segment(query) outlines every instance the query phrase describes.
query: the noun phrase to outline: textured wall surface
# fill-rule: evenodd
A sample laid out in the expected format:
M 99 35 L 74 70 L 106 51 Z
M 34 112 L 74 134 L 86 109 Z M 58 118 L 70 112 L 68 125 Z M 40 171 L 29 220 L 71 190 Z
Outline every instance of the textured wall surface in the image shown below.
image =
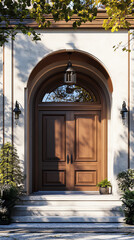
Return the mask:
M 4 75 L 5 81 L 5 116 L 4 121 L 5 127 L 4 131 L 5 141 L 11 141 L 11 130 L 12 126 L 11 119 L 11 107 L 12 99 L 11 82 L 12 66 L 13 66 L 13 80 L 14 91 L 13 102 L 15 103 L 16 100 L 20 102 L 22 113 L 18 125 L 14 125 L 14 143 L 17 148 L 22 164 L 25 160 L 26 142 L 25 134 L 26 127 L 24 127 L 25 119 L 25 111 L 26 97 L 25 90 L 29 76 L 31 72 L 38 62 L 48 54 L 54 51 L 65 49 L 76 49 L 84 51 L 93 55 L 98 59 L 107 70 L 112 79 L 113 87 L 111 106 L 111 115 L 108 120 L 108 177 L 111 181 L 114 187 L 113 188 L 114 193 L 116 193 L 116 181 L 115 181 L 117 173 L 128 167 L 128 137 L 127 120 L 125 125 L 122 124 L 120 113 L 121 106 L 123 101 L 128 102 L 128 53 L 121 50 L 121 48 L 115 51 L 113 49 L 113 45 L 115 45 L 122 41 L 122 46 L 128 44 L 128 35 L 127 31 L 122 31 L 115 33 L 107 32 L 103 30 L 48 30 L 41 33 L 41 40 L 37 44 L 31 41 L 31 39 L 21 34 L 18 34 L 15 41 L 13 50 L 14 60 L 12 65 L 11 50 L 11 41 L 5 47 L 5 62 L 4 67 L 5 71 Z M 3 103 L 2 92 L 3 79 L 2 68 L 3 57 L 2 49 L 0 49 L 1 56 L 0 69 L 0 91 L 1 95 L 0 108 L 0 113 L 1 117 L 0 122 L 0 141 L 3 142 L 3 126 L 2 107 Z M 134 111 L 134 63 L 133 65 L 134 57 L 134 53 L 130 52 L 131 66 L 131 110 Z M 131 112 L 131 166 L 134 167 L 133 145 L 134 139 L 133 112 Z M 133 42 L 131 48 L 134 48 Z

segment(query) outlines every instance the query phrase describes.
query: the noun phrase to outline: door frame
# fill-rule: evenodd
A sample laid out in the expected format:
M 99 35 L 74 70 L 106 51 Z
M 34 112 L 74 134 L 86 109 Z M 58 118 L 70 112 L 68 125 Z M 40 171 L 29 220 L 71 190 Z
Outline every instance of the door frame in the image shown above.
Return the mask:
M 38 153 L 39 155 L 38 138 L 38 111 L 53 110 L 79 110 L 82 108 L 83 112 L 85 110 L 99 110 L 101 111 L 102 123 L 102 130 L 103 134 L 102 138 L 103 146 L 102 153 L 103 151 L 103 160 L 102 164 L 103 164 L 102 174 L 103 178 L 107 178 L 107 107 L 105 94 L 103 90 L 94 80 L 94 83 L 91 79 L 87 78 L 87 81 L 83 81 L 85 82 L 80 85 L 83 86 L 88 92 L 89 84 L 90 82 L 90 87 L 92 86 L 94 90 L 98 95 L 100 100 L 99 99 L 97 103 L 91 104 L 93 103 L 43 103 L 41 102 L 44 92 L 50 88 L 55 88 L 53 84 L 57 85 L 56 79 L 57 79 L 55 75 L 54 79 L 49 79 L 49 81 L 44 83 L 40 88 L 37 93 L 35 101 L 34 117 L 35 121 L 34 120 L 33 137 L 34 135 L 33 142 L 33 154 L 34 158 L 32 172 L 33 172 L 33 176 L 32 181 L 33 185 L 32 188 L 35 192 L 39 190 L 38 181 L 38 176 L 39 172 L 38 167 Z
M 58 74 L 62 72 L 62 79 L 67 65 L 68 59 L 68 52 L 72 53 L 71 57 L 71 61 L 77 73 L 77 78 L 81 74 L 80 78 L 81 78 L 85 86 L 91 83 L 92 78 L 92 83 L 96 83 L 98 85 L 100 92 L 103 96 L 104 101 L 105 103 L 103 104 L 106 109 L 106 113 L 104 117 L 105 117 L 109 120 L 111 117 L 112 95 L 113 91 L 113 85 L 112 80 L 107 68 L 102 61 L 95 56 L 85 51 L 77 49 L 78 50 L 72 49 L 59 49 L 61 50 L 53 51 L 45 55 L 34 67 L 29 76 L 27 84 L 26 93 L 26 112 L 25 116 L 26 120 L 25 125 L 25 136 L 26 142 L 25 146 L 26 178 L 26 186 L 27 194 L 32 193 L 35 189 L 31 187 L 34 186 L 33 181 L 34 177 L 35 151 L 34 153 L 35 145 L 35 117 L 36 99 L 38 92 L 42 86 L 43 83 L 48 83 L 54 76 L 58 76 Z M 107 159 L 107 155 L 108 149 L 105 154 Z M 107 146 L 107 139 L 106 144 Z M 57 79 L 54 80 L 57 81 Z

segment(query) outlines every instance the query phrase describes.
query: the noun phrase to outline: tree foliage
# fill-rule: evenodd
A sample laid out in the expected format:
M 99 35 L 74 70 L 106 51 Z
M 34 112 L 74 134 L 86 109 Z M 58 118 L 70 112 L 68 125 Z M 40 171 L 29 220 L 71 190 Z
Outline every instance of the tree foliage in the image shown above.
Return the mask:
M 110 27 L 111 31 L 117 31 L 121 28 L 130 28 L 130 23 L 126 20 L 126 16 L 133 13 L 133 8 L 134 0 L 70 0 L 57 0 L 53 1 L 53 0 L 49 3 L 45 0 L 0 0 L 0 22 L 1 26 L 0 31 L 0 43 L 1 47 L 7 41 L 10 35 L 14 40 L 16 34 L 20 31 L 25 34 L 32 36 L 32 39 L 36 41 L 40 39 L 39 35 L 37 34 L 35 30 L 28 25 L 28 20 L 32 21 L 34 19 L 38 25 L 39 28 L 45 28 L 50 26 L 50 21 L 48 17 L 49 15 L 55 21 L 65 20 L 67 22 L 71 20 L 74 28 L 78 27 L 83 23 L 88 21 L 92 22 L 96 18 L 99 6 L 103 6 L 107 12 L 108 18 L 104 20 L 103 26 L 107 31 Z M 72 18 L 72 16 L 76 16 L 76 18 Z
M 129 28 L 130 26 L 129 20 L 128 22 L 126 19 L 126 17 L 131 14 L 133 15 L 133 12 L 134 0 L 104 0 L 100 1 L 105 5 L 105 8 L 108 15 L 108 19 L 104 20 L 103 26 L 106 30 L 110 28 L 112 32 L 117 31 L 121 28 Z

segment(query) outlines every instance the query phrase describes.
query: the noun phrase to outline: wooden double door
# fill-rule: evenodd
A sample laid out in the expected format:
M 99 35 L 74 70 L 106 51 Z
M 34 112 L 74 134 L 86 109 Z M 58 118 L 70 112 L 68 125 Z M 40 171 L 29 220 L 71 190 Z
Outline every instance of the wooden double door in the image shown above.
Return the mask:
M 106 178 L 106 168 L 104 160 L 104 145 L 103 136 L 102 121 L 101 110 L 83 110 L 79 108 L 78 110 L 40 110 L 38 113 L 38 146 L 39 144 L 38 153 L 39 156 L 37 166 L 38 164 L 38 190 L 49 191 L 62 191 L 66 190 L 83 191 L 93 191 L 97 190 L 96 184 L 105 176 Z

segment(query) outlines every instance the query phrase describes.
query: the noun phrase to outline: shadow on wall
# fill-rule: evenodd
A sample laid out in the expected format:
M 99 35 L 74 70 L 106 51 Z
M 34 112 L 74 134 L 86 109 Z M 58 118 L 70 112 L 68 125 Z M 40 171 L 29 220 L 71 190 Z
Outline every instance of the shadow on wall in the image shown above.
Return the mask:
M 30 74 L 33 69 L 40 60 L 46 55 L 51 52 L 51 50 L 47 48 L 39 41 L 36 43 L 31 40 L 28 36 L 22 34 L 18 34 L 14 43 L 14 75 L 15 95 L 17 99 L 15 99 L 14 98 L 14 102 L 17 100 L 21 103 L 21 114 L 18 122 L 18 126 L 19 128 L 24 127 L 24 114 L 25 116 L 24 109 L 24 93 L 25 89 L 23 89 L 27 86 L 27 82 Z M 15 134 L 14 139 L 18 144 L 18 145 L 22 145 L 24 144 L 24 140 L 22 137 L 21 140 L 19 135 Z M 19 101 L 20 95 L 23 101 Z
M 39 41 L 36 43 L 31 41 L 31 40 L 28 36 L 18 35 L 14 44 L 15 54 L 15 67 L 17 70 L 17 74 L 18 80 L 20 79 L 23 83 L 27 83 L 29 76 L 31 72 L 38 62 L 43 58 L 49 53 L 53 51 L 52 50 L 47 48 L 46 46 Z M 21 88 L 19 86 L 17 90 L 21 90 Z
M 11 134 L 11 116 L 12 118 L 11 111 L 11 104 L 6 96 L 4 96 L 5 107 L 4 108 L 4 130 L 5 128 L 4 134 L 4 138 L 11 142 L 12 137 Z M 4 144 L 3 143 L 3 113 L 2 115 L 3 111 L 3 107 L 0 111 L 1 112 L 0 123 L 0 145 Z M 1 86 L 0 91 L 0 102 L 2 108 L 3 102 L 3 90 Z
M 131 129 L 130 133 L 131 141 L 131 168 L 134 168 L 134 106 L 130 112 L 130 117 Z M 131 94 L 132 98 L 131 100 L 131 104 L 134 105 L 134 83 L 132 83 L 131 86 Z M 133 71 L 133 80 L 134 78 L 134 69 Z M 134 59 L 132 59 L 133 60 L 134 62 Z
M 114 158 L 114 174 L 116 177 L 118 173 L 122 171 L 127 169 L 128 167 L 128 117 L 125 122 L 125 125 L 121 128 L 124 129 L 120 135 L 120 139 L 122 143 L 123 141 L 123 146 L 115 153 Z M 130 112 L 130 121 L 132 124 L 133 126 L 134 120 L 134 107 Z M 131 127 L 130 132 L 131 140 L 134 140 L 134 132 L 132 126 Z M 132 142 L 130 145 L 130 153 L 134 154 L 134 145 Z M 134 160 L 133 158 L 132 160 L 130 155 L 131 165 L 130 163 L 130 168 L 133 168 L 134 164 Z M 123 124 L 120 115 L 119 124 Z M 120 146 L 120 142 L 118 142 L 118 146 Z M 125 152 L 124 147 L 125 145 L 126 150 Z M 120 112 L 120 108 L 118 111 Z
M 116 154 L 114 158 L 114 171 L 116 175 L 120 172 L 128 167 L 128 148 L 127 151 L 124 151 L 122 147 Z M 130 113 L 130 162 L 130 168 L 134 168 L 134 107 L 132 107 L 130 110 L 129 115 Z M 128 121 L 126 120 L 124 128 L 124 130 L 120 136 L 121 140 L 123 140 L 125 143 L 127 147 L 128 145 L 128 131 L 127 133 L 128 125 Z M 130 106 L 132 106 L 134 105 L 134 83 L 132 79 L 130 85 L 131 89 L 130 89 L 131 91 Z M 133 64 L 134 60 L 134 42 L 131 42 L 132 45 L 131 46 L 132 51 L 131 54 L 131 61 Z M 131 71 L 132 77 L 133 80 L 134 78 L 134 68 L 132 67 Z M 120 108 L 119 111 L 121 110 Z M 118 169 L 119 171 L 116 170 Z M 121 125 L 121 122 L 120 123 Z
M 41 42 L 37 42 L 37 43 L 31 41 L 29 37 L 22 34 L 18 34 L 14 43 L 14 69 L 15 67 L 14 74 L 14 84 L 15 88 L 14 92 L 16 92 L 15 95 L 20 93 L 20 95 L 24 96 L 24 88 L 26 85 L 30 74 L 32 70 L 39 61 L 47 54 L 51 52 L 51 50 L 46 48 Z M 9 135 L 11 135 L 11 120 L 12 116 L 11 109 L 11 101 L 12 100 L 8 99 L 8 96 L 4 96 L 5 107 L 4 111 L 5 111 L 4 121 L 5 129 L 5 139 L 7 136 L 9 140 Z M 24 126 L 24 106 L 22 102 L 21 105 L 21 113 L 18 124 L 19 128 Z M 0 101 L 2 107 L 3 99 L 3 86 L 0 86 Z M 3 119 L 1 116 L 0 121 L 0 128 L 2 132 L 3 130 Z M 2 71 L 2 62 L 0 59 L 0 71 Z M 15 136 L 16 140 L 18 141 L 20 140 L 20 136 Z M 0 142 L 3 142 L 2 135 L 1 133 L 0 138 Z M 23 85 L 24 84 L 19 84 L 19 81 L 23 83 L 26 83 Z M 14 99 L 14 107 L 16 99 Z M 15 123 L 14 121 L 14 125 L 15 127 Z M 6 46 L 9 47 L 9 45 Z
M 76 40 L 76 36 L 73 34 L 71 34 L 71 41 L 66 44 L 68 45 L 70 49 L 78 49 L 75 44 Z
M 26 87 L 29 76 L 32 70 L 39 61 L 47 54 L 51 52 L 51 50 L 46 48 L 41 42 L 36 43 L 31 41 L 30 37 L 26 36 L 22 34 L 18 34 L 15 41 L 14 42 L 14 83 L 15 91 L 14 89 L 13 109 L 15 106 L 15 101 L 20 99 L 16 99 L 16 92 L 18 97 L 19 96 L 21 95 L 23 100 L 24 94 L 24 88 Z M 11 96 L 8 96 L 4 95 L 4 134 L 5 142 L 9 141 L 12 142 L 12 105 Z M 0 105 L 1 109 L 0 110 L 1 114 L 0 121 L 0 145 L 4 144 L 3 143 L 3 119 L 2 115 L 3 109 L 2 107 L 3 103 L 3 87 L 1 82 L 0 85 Z M 24 102 L 20 102 L 21 104 L 21 114 L 18 123 L 18 129 L 22 129 L 24 126 Z M 24 143 L 24 139 L 21 137 L 19 132 L 17 132 L 19 133 L 14 135 L 14 141 L 18 143 L 19 146 L 21 146 L 23 140 Z M 0 74 L 3 70 L 3 64 L 1 58 L 0 61 Z M 14 116 L 13 114 L 14 128 L 14 132 L 16 127 L 15 125 L 15 121 Z M 11 47 L 8 43 L 7 48 Z M 5 79 L 5 84 L 7 84 L 6 80 L 8 79 Z M 22 157 L 24 158 L 22 152 Z
M 0 63 L 0 75 L 2 73 L 3 69 L 2 57 L 3 51 L 2 53 L 3 49 L 4 48 L 0 47 L 0 56 L 1 54 Z

